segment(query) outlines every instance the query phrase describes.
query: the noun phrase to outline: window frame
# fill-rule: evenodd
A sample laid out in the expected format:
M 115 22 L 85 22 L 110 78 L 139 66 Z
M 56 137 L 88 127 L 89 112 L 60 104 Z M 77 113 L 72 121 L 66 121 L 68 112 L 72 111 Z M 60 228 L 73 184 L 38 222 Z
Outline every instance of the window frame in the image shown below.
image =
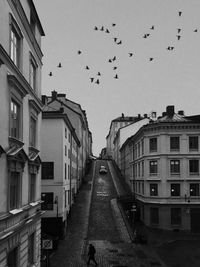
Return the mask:
M 150 207 L 150 223 L 153 224 L 157 224 L 158 226 L 159 222 L 159 208 L 155 207 Z
M 54 192 L 42 192 L 41 195 L 41 199 L 43 202 L 41 204 L 41 210 L 52 211 L 54 210 Z M 48 199 L 48 197 L 50 201 L 46 203 L 46 199 Z
M 158 196 L 158 184 L 156 183 L 151 183 L 149 184 L 150 196 Z
M 34 173 L 29 173 L 29 202 L 32 203 L 30 202 L 35 202 L 36 200 L 36 189 L 37 175 Z M 31 182 L 34 181 L 33 183 Z
M 149 163 L 149 172 L 150 176 L 156 176 L 158 173 L 158 161 L 156 160 L 150 160 Z M 157 164 L 152 164 L 152 163 L 156 163 Z M 155 167 L 155 171 L 153 171 L 154 169 Z
M 180 175 L 180 160 L 176 159 L 171 159 L 170 162 L 170 175 Z M 173 170 L 173 166 L 175 166 L 177 165 L 178 165 L 178 167 L 176 171 L 176 167 L 174 167 L 174 169 Z M 178 164 L 175 163 L 177 162 Z M 172 164 L 173 163 L 175 164 Z
M 42 172 L 41 179 L 44 180 L 53 180 L 54 178 L 54 162 L 50 161 L 52 162 L 49 161 L 47 162 L 42 162 Z M 46 165 L 45 171 L 48 173 L 44 173 L 44 166 Z M 50 172 L 49 167 L 48 165 L 51 165 L 51 172 Z M 49 175 L 49 172 L 51 173 L 50 177 Z M 49 170 L 48 172 L 47 170 L 48 170 Z M 47 177 L 49 178 L 46 178 Z
M 181 195 L 181 187 L 180 183 L 171 183 L 170 185 L 170 189 L 171 197 L 180 197 Z M 177 188 L 174 187 L 178 186 L 177 187 Z
M 198 183 L 190 183 L 190 188 L 189 187 L 190 197 L 199 197 L 200 195 L 200 184 Z M 193 190 L 198 192 L 196 193 L 198 194 L 191 194 L 191 192 L 193 188 L 191 188 L 191 186 L 195 186 L 194 185 L 198 187 Z
M 29 60 L 29 83 L 34 92 L 38 91 L 37 90 L 37 72 L 38 66 L 35 59 L 34 58 L 32 54 L 33 53 L 30 53 Z
M 182 212 L 181 208 L 179 208 L 175 207 L 177 208 L 172 208 L 170 209 L 171 221 L 171 225 L 179 225 L 179 227 L 182 223 Z
M 155 152 L 157 152 L 158 146 L 158 140 L 157 139 L 159 138 L 155 137 L 150 137 L 149 140 L 149 151 L 150 153 Z
M 16 209 L 20 208 L 21 206 L 22 182 L 21 172 L 14 171 L 10 171 L 9 180 L 9 209 L 10 211 Z M 11 175 L 13 175 L 16 174 L 17 176 L 17 185 L 15 184 L 16 182 L 16 180 L 13 184 L 13 179 L 15 178 Z
M 193 135 L 195 136 L 189 136 L 188 143 L 189 147 L 189 151 L 198 151 L 199 149 L 199 139 L 198 135 Z M 192 141 L 192 137 L 194 139 L 195 137 L 197 142 L 193 141 L 195 140 Z M 196 142 L 196 146 L 194 145 Z
M 180 151 L 180 136 L 170 136 L 170 151 Z M 177 138 L 178 142 L 175 142 L 172 140 L 176 140 Z
M 29 144 L 30 146 L 35 147 L 37 146 L 37 118 L 31 114 L 30 117 L 30 123 L 29 132 L 30 130 L 29 135 Z M 33 126 L 32 122 L 34 121 L 34 127 L 31 126 Z
M 189 173 L 191 176 L 195 175 L 199 175 L 199 159 L 189 159 Z M 195 163 L 193 162 L 197 162 L 197 170 L 195 171 L 191 171 L 191 167 L 192 168 L 195 166 L 191 166 L 192 162 Z

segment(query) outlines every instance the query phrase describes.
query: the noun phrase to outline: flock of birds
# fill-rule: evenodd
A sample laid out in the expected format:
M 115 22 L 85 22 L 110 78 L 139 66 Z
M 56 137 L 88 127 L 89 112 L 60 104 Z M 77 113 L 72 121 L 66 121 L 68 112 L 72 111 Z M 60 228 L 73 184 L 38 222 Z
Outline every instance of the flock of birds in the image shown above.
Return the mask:
M 117 62 L 117 56 L 113 56 L 106 61 L 109 63 L 114 63 L 114 64 L 112 67 L 113 71 L 115 71 L 114 75 L 113 76 L 114 79 L 119 79 L 119 76 L 117 72 L 118 67 L 116 63 L 115 65 L 115 62 Z M 103 74 L 99 71 L 95 74 L 97 75 L 89 78 L 89 79 L 91 83 L 100 84 L 100 79 L 102 75 Z M 108 27 L 104 26 L 99 26 L 101 27 L 95 26 L 93 27 L 94 31 L 99 31 L 107 33 L 105 34 L 109 34 L 112 32 Z M 119 38 L 115 37 L 113 37 L 113 42 L 118 46 L 122 45 L 123 41 Z M 177 28 L 177 33 L 176 38 L 177 36 L 177 41 L 180 41 L 181 37 L 182 37 L 181 34 L 182 29 L 181 28 Z M 143 34 L 142 38 L 146 39 L 150 37 L 151 35 L 151 33 L 146 33 L 144 34 Z M 174 50 L 176 48 L 173 46 L 169 45 L 169 46 L 165 48 L 170 51 Z M 128 52 L 127 56 L 130 57 L 130 58 L 134 56 L 134 53 L 131 51 L 132 52 Z M 78 50 L 77 53 L 78 56 L 80 56 L 84 53 L 83 52 L 82 50 Z M 152 32 L 153 31 L 156 29 L 154 24 L 149 28 Z M 91 70 L 90 66 L 86 65 L 84 69 L 87 71 Z M 155 58 L 153 57 L 149 57 L 148 60 L 149 61 L 151 62 L 155 60 Z M 178 16 L 181 17 L 182 15 L 182 11 L 178 11 Z M 60 61 L 59 64 L 57 66 L 58 68 L 62 68 L 62 64 Z M 53 74 L 51 70 L 49 73 L 50 78 L 52 75 L 53 77 Z M 197 28 L 192 31 L 196 33 L 198 32 L 198 29 Z M 112 27 L 116 27 L 116 23 L 112 23 Z

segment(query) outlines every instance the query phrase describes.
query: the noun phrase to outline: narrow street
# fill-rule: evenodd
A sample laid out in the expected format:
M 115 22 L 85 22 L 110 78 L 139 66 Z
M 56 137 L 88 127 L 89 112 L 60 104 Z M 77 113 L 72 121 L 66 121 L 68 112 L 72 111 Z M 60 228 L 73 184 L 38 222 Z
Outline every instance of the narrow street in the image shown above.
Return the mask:
M 119 181 L 118 181 L 111 162 L 100 160 L 94 161 L 94 163 L 88 176 L 86 177 L 85 182 L 79 192 L 75 203 L 72 209 L 71 216 L 68 225 L 67 234 L 65 240 L 61 240 L 59 243 L 58 249 L 52 256 L 50 260 L 50 267 L 76 267 L 87 266 L 87 249 L 89 244 L 92 243 L 96 249 L 96 259 L 98 263 L 98 266 L 107 267 L 137 267 L 164 266 L 158 260 L 154 254 L 150 252 L 149 248 L 145 246 L 136 245 L 130 242 L 125 242 L 123 237 L 119 230 L 120 226 L 115 217 L 115 214 L 111 205 L 111 200 L 117 198 L 120 188 Z M 99 169 L 102 164 L 107 168 L 108 172 L 107 174 L 99 174 Z M 91 262 L 90 266 L 95 266 Z M 117 184 L 118 186 L 116 191 Z

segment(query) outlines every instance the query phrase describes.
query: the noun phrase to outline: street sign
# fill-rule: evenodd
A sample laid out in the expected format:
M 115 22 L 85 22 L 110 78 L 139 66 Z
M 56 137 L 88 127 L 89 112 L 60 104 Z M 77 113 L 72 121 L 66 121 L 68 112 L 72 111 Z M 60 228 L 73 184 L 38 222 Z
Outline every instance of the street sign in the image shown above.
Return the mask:
M 53 241 L 49 239 L 43 239 L 42 242 L 42 249 L 48 249 L 46 250 L 50 249 L 53 249 Z

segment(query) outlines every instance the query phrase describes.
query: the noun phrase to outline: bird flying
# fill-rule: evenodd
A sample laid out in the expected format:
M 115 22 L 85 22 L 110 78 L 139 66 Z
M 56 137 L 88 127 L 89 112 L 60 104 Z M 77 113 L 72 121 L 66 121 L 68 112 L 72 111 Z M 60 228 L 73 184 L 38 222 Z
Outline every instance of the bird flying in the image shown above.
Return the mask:
M 118 79 L 118 75 L 117 74 L 113 77 L 116 79 Z
M 154 30 L 154 25 L 151 25 L 153 26 L 149 29 Z
M 129 53 L 129 57 L 132 57 L 133 55 L 133 53 Z
M 149 61 L 153 61 L 153 60 L 152 56 L 150 59 L 149 57 Z
M 179 27 L 177 30 L 179 34 L 181 30 L 181 29 Z
M 95 83 L 98 84 L 100 83 L 98 78 Z
M 115 66 L 114 65 L 113 70 L 116 70 L 118 68 Z
M 101 73 L 99 72 L 96 74 L 99 76 L 101 76 Z
M 90 79 L 92 83 L 94 80 L 94 78 L 92 77 Z
M 107 33 L 111 33 L 110 32 L 107 28 L 105 32 Z
M 182 11 L 180 11 L 178 13 L 180 17 L 182 15 Z
M 95 25 L 94 30 L 98 30 L 98 27 L 96 26 Z
M 112 23 L 113 28 L 115 26 L 117 25 L 114 23 Z
M 80 55 L 82 53 L 79 49 L 77 53 Z
M 104 26 L 101 26 L 103 27 L 99 30 L 104 31 Z
M 179 35 L 177 35 L 178 40 L 180 40 L 181 36 Z
M 89 67 L 87 66 L 86 65 L 85 69 L 89 70 Z
M 122 44 L 122 43 L 121 39 L 117 44 L 118 45 Z
M 50 71 L 49 76 L 53 76 L 52 71 L 51 73 Z
M 59 63 L 57 67 L 60 68 L 62 67 L 61 63 Z

